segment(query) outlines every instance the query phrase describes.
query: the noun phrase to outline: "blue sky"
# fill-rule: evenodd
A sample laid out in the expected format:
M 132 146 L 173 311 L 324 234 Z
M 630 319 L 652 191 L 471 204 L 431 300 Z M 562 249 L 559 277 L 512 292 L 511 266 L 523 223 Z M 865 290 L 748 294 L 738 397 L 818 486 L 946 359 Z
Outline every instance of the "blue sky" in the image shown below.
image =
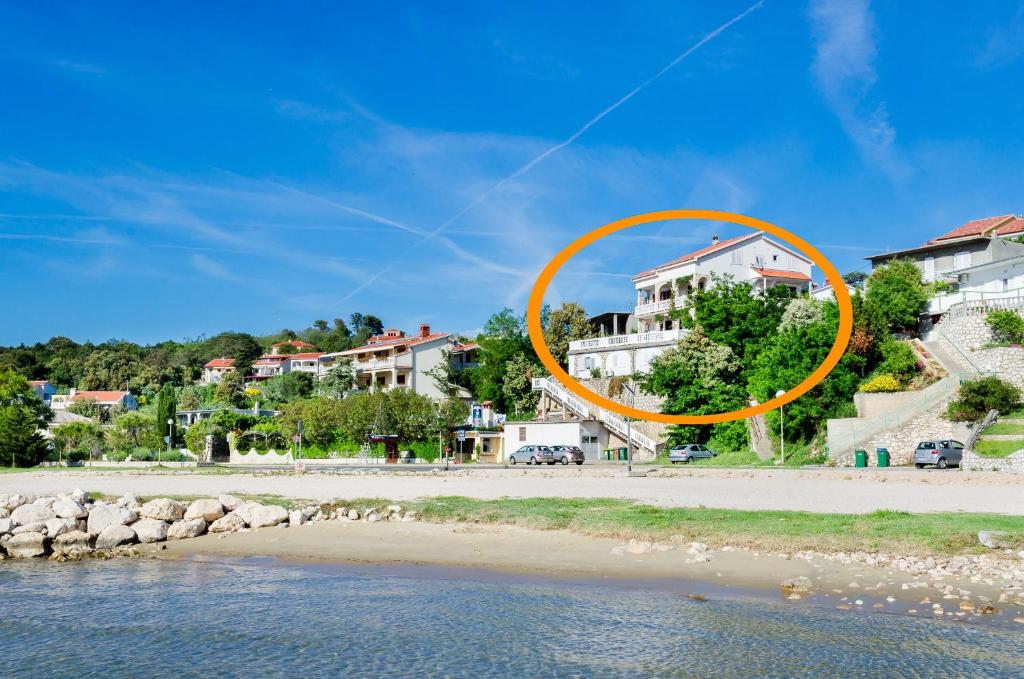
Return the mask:
M 794 230 L 821 249 L 843 271 L 864 267 L 864 255 L 918 243 L 974 217 L 1024 211 L 1024 2 L 988 2 L 976 5 L 867 0 L 768 1 L 748 13 L 749 1 L 590 3 L 263 3 L 32 3 L 0 2 L 0 267 L 4 280 L 0 344 L 31 343 L 57 334 L 96 341 L 116 337 L 145 342 L 238 330 L 263 333 L 363 311 L 410 331 L 423 321 L 441 330 L 472 333 L 503 305 L 522 309 L 537 271 L 557 250 L 588 229 L 630 214 L 674 207 L 740 211 Z M 556 279 L 548 297 L 581 301 L 591 311 L 624 307 L 634 297 L 627 275 L 733 232 L 712 224 L 665 223 L 592 251 Z

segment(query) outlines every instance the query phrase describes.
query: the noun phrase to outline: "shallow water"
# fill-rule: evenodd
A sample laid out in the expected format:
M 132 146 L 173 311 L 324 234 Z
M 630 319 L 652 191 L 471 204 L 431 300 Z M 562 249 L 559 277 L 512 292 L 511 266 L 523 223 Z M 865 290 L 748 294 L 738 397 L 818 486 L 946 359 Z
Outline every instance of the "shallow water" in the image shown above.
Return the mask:
M 62 564 L 43 562 L 0 564 L 0 677 L 253 677 L 755 677 L 827 676 L 832 677 L 1020 677 L 1024 672 L 1024 632 L 889 615 L 740 600 L 693 601 L 665 589 L 499 580 L 451 580 L 405 574 L 400 577 L 369 574 L 365 569 L 135 560 Z

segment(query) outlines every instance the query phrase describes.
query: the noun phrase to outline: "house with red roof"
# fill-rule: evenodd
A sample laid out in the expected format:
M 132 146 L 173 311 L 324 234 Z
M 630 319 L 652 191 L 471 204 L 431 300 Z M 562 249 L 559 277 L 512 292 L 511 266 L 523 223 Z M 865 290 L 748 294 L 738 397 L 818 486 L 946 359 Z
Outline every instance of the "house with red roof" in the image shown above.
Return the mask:
M 389 390 L 395 388 L 409 388 L 417 393 L 435 399 L 444 398 L 445 394 L 439 389 L 430 373 L 446 361 L 456 370 L 477 366 L 477 346 L 473 343 L 463 343 L 449 333 L 434 333 L 428 324 L 421 324 L 418 334 L 408 335 L 403 331 L 393 328 L 385 330 L 382 334 L 370 337 L 365 345 L 344 351 L 321 355 L 321 365 L 350 361 L 355 376 L 356 388 Z M 470 394 L 464 390 L 459 392 L 468 399 Z
M 225 374 L 235 371 L 235 359 L 226 357 L 219 357 L 211 360 L 204 365 L 204 371 L 201 380 L 201 384 L 214 384 L 219 383 Z
M 1024 236 L 1024 219 L 1011 213 L 972 220 L 914 247 L 874 255 L 867 258 L 874 269 L 896 258 L 910 259 L 919 267 L 926 282 L 945 280 L 954 283 L 958 282 L 957 271 L 1004 260 L 1024 255 L 1024 245 L 1013 240 Z
M 781 286 L 792 290 L 794 294 L 811 292 L 813 262 L 807 256 L 758 230 L 725 240 L 714 236 L 710 244 L 638 273 L 632 278 L 636 296 L 632 314 L 623 325 L 635 331 L 624 334 L 601 334 L 597 337 L 569 342 L 569 373 L 578 378 L 629 375 L 649 369 L 651 361 L 676 343 L 686 332 L 670 314 L 672 309 L 684 306 L 690 294 L 712 287 L 718 277 L 731 277 L 734 281 L 750 283 L 755 292 Z M 611 327 L 618 328 L 621 324 L 617 314 Z

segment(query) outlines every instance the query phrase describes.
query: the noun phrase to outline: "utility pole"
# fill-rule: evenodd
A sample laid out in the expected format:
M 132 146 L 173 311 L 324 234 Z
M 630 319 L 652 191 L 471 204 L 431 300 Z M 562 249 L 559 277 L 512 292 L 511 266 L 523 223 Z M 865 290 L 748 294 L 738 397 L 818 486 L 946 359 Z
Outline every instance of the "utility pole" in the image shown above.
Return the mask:
M 785 465 L 785 451 L 784 428 L 784 406 L 780 405 L 780 434 L 781 456 L 781 464 Z M 784 396 L 786 392 L 783 390 L 778 390 L 775 397 L 780 397 Z
M 626 417 L 627 429 L 627 473 L 632 474 L 632 445 L 631 424 L 632 418 L 628 416 Z M 628 390 L 630 397 L 630 407 L 632 408 L 634 405 L 635 390 L 628 384 L 623 382 L 623 387 Z

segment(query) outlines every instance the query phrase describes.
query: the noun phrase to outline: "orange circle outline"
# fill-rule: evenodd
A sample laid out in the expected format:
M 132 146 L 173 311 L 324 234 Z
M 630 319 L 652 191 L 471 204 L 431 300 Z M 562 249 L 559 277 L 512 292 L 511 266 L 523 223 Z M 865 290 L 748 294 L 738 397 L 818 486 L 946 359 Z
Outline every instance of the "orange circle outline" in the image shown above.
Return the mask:
M 571 392 L 589 402 L 626 417 L 672 424 L 696 425 L 721 423 L 755 416 L 792 402 L 820 383 L 838 363 L 847 348 L 853 329 L 853 312 L 849 292 L 839 272 L 823 254 L 801 238 L 782 228 L 762 220 L 726 211 L 691 209 L 679 209 L 650 212 L 631 216 L 601 226 L 583 235 L 558 252 L 542 270 L 531 291 L 527 308 L 527 328 L 531 343 L 544 366 Z M 734 223 L 771 234 L 793 246 L 808 256 L 821 268 L 832 287 L 839 307 L 839 326 L 834 344 L 823 362 L 803 381 L 780 397 L 775 397 L 763 403 L 743 409 L 708 415 L 676 415 L 651 412 L 626 406 L 599 395 L 588 389 L 563 370 L 551 353 L 544 339 L 541 320 L 544 293 L 555 275 L 567 261 L 589 245 L 604 237 L 621 230 L 643 224 L 674 219 L 701 219 Z

